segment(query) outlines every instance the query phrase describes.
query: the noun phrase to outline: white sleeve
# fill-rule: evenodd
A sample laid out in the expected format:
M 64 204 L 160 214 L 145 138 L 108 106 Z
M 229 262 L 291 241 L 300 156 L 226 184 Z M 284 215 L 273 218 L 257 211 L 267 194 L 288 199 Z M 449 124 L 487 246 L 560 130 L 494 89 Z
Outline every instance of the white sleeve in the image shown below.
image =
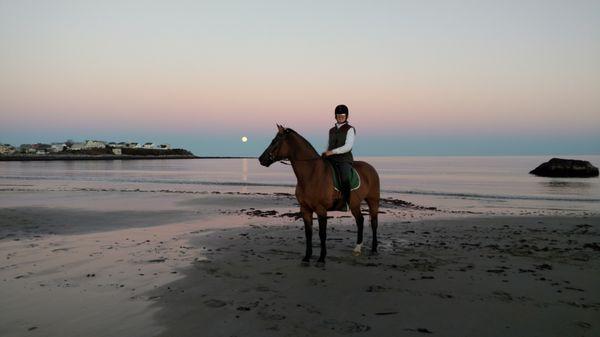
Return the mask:
M 352 149 L 355 137 L 355 133 L 354 128 L 350 128 L 347 132 L 346 136 L 346 140 L 344 145 L 340 147 L 330 150 L 335 154 L 342 154 L 348 152 Z

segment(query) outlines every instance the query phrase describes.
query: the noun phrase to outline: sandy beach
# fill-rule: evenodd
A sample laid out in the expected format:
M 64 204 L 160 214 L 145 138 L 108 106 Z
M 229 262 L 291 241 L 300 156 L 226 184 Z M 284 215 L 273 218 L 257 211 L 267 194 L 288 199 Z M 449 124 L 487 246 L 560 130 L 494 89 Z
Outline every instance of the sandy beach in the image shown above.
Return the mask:
M 600 337 L 600 26 L 600 0 L 564 1 L 0 1 L 0 313 L 0 337 Z M 324 213 L 326 209 L 344 209 L 346 202 L 353 211 Z
M 196 194 L 99 192 L 44 192 L 49 195 L 24 191 L 4 191 L 0 211 L 0 253 L 4 259 L 0 267 L 0 336 L 330 336 L 353 335 L 386 336 L 592 336 L 600 334 L 600 220 L 598 216 L 494 216 L 455 211 L 445 211 L 389 200 L 383 202 L 380 223 L 380 253 L 369 255 L 370 229 L 365 229 L 365 245 L 362 256 L 352 256 L 356 235 L 354 221 L 349 214 L 334 212 L 328 224 L 328 257 L 325 267 L 300 265 L 304 244 L 303 223 L 295 218 L 295 199 L 286 193 L 223 193 L 216 191 Z M 28 199 L 29 207 L 17 206 Z

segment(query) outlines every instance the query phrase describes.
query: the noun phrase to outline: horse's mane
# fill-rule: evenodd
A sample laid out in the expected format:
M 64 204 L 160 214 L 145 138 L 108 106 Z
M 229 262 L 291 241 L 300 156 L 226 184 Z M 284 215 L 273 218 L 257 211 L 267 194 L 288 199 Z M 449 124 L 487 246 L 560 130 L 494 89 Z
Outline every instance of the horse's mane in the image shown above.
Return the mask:
M 308 146 L 308 148 L 313 149 L 311 150 L 315 153 L 313 154 L 319 155 L 319 154 L 309 141 L 307 141 L 304 137 L 294 130 L 290 128 L 285 128 L 288 130 L 298 136 L 298 138 Z

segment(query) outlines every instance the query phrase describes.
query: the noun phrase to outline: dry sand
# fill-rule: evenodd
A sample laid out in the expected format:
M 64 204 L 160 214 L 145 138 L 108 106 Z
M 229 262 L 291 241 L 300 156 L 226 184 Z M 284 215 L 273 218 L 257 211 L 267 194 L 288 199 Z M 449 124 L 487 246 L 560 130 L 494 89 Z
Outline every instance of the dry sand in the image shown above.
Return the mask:
M 599 336 L 600 328 L 600 217 L 485 217 L 458 212 L 432 210 L 393 202 L 384 203 L 380 224 L 380 254 L 372 256 L 368 251 L 372 235 L 366 225 L 364 255 L 356 257 L 351 254 L 356 237 L 353 219 L 342 213 L 332 213 L 328 229 L 328 256 L 325 268 L 300 266 L 304 245 L 303 223 L 292 216 L 297 209 L 290 195 L 208 193 L 204 195 L 184 196 L 162 194 L 82 193 L 78 207 L 70 207 L 60 199 L 33 207 L 16 207 L 33 196 L 11 192 L 11 200 L 0 207 L 0 336 L 339 336 L 343 335 L 386 336 Z M 318 256 L 318 236 L 315 232 L 314 249 Z

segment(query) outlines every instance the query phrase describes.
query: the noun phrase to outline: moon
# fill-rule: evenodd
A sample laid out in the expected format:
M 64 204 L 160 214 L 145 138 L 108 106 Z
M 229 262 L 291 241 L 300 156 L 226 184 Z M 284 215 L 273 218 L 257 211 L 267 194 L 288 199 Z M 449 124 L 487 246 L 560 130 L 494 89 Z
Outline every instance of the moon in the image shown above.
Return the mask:
M 248 138 L 246 136 L 242 136 L 244 137 L 241 137 L 241 141 L 244 143 L 248 141 Z

